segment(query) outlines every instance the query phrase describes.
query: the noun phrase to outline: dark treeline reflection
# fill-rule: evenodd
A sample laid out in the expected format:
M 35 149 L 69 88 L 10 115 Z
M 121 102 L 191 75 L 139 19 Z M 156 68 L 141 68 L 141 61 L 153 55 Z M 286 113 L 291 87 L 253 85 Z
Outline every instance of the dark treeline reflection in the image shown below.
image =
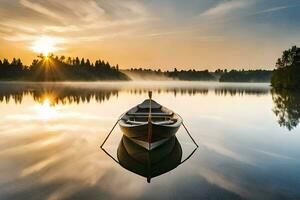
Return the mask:
M 238 96 L 249 95 L 255 95 L 259 96 L 261 95 L 265 95 L 269 93 L 269 91 L 268 89 L 260 88 L 216 88 L 214 91 L 217 96 L 226 96 L 228 95 L 233 96 L 240 95 Z
M 100 103 L 110 99 L 113 96 L 118 96 L 118 90 L 116 89 L 97 88 L 93 87 L 92 88 L 86 87 L 74 87 L 69 85 L 49 84 L 0 84 L 0 102 L 4 102 L 8 103 L 13 100 L 17 104 L 21 104 L 25 96 L 31 96 L 35 102 L 42 103 L 46 100 L 49 101 L 50 105 L 53 106 L 59 104 L 70 104 L 89 103 L 93 99 Z
M 159 89 L 157 88 L 155 89 L 156 88 L 152 89 L 151 90 L 158 94 L 167 93 L 172 93 L 175 95 L 173 96 L 182 95 L 186 95 L 193 96 L 197 94 L 203 95 L 207 95 L 209 91 L 208 89 L 196 88 L 167 88 Z M 127 89 L 126 91 L 130 93 L 131 94 L 139 95 L 143 95 L 147 93 L 148 93 L 149 89 L 144 89 L 138 88 L 136 89 Z
M 272 89 L 272 97 L 274 104 L 274 106 L 273 111 L 278 118 L 278 122 L 281 127 L 285 127 L 289 130 L 291 130 L 297 127 L 300 121 L 300 92 L 298 91 L 293 91 L 281 89 Z
M 81 83 L 73 84 L 47 83 L 0 83 L 0 102 L 8 103 L 12 101 L 17 104 L 21 104 L 25 96 L 31 96 L 37 103 L 42 103 L 47 99 L 52 106 L 58 104 L 87 103 L 94 99 L 96 102 L 100 103 L 109 99 L 114 96 L 118 97 L 119 92 L 123 92 L 136 95 L 146 95 L 150 89 L 156 94 L 167 93 L 175 94 L 173 96 L 182 95 L 186 95 L 190 96 L 199 95 L 206 95 L 210 92 L 212 92 L 216 95 L 221 96 L 233 96 L 237 95 L 241 96 L 246 95 L 264 95 L 268 94 L 269 90 L 268 88 L 249 88 L 243 87 L 239 88 L 233 87 L 217 87 L 219 88 L 207 87 L 173 87 L 124 87 L 118 84 L 115 85 L 111 84 L 107 85 L 95 84 L 79 84 Z

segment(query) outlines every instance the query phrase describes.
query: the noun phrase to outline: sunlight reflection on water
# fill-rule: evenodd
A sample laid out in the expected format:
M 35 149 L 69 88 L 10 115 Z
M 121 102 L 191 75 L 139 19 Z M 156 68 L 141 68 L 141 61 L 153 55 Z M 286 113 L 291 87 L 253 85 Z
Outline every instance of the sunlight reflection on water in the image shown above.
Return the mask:
M 268 84 L 229 84 L 194 82 L 131 82 L 127 83 L 60 83 L 52 84 L 0 83 L 0 199 L 151 199 L 155 198 L 162 199 L 208 199 L 296 199 L 300 198 L 300 174 L 298 173 L 300 152 L 299 148 L 300 130 L 297 122 L 297 115 L 286 113 L 292 109 L 297 111 L 297 107 L 291 107 L 292 102 L 286 105 L 278 97 L 271 93 Z M 144 100 L 149 89 L 153 90 L 155 100 L 180 114 L 200 147 L 189 161 L 174 170 L 156 178 L 149 184 L 143 179 L 115 164 L 99 147 L 120 114 Z M 295 126 L 290 130 L 284 126 L 280 127 L 279 119 L 274 112 L 274 108 L 282 108 L 283 104 L 285 109 L 277 111 L 290 114 L 286 121 L 291 120 Z M 114 134 L 109 144 L 113 150 L 119 145 L 121 134 Z M 182 148 L 188 148 L 189 142 L 185 135 L 179 132 L 178 137 Z M 282 99 L 291 99 L 289 94 L 276 94 Z

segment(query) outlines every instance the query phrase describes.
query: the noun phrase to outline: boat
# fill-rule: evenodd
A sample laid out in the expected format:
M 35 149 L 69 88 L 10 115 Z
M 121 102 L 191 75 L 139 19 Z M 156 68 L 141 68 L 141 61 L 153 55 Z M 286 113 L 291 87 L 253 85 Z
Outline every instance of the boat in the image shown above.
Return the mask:
M 176 136 L 171 137 L 168 141 L 153 150 L 149 151 L 134 142 L 125 136 L 123 136 L 117 150 L 117 156 L 118 162 L 121 166 L 130 171 L 143 177 L 147 178 L 147 182 L 150 183 L 151 179 L 166 173 L 174 169 L 181 164 L 182 154 L 182 149 L 180 144 L 176 137 Z
M 139 145 L 149 150 L 155 149 L 166 142 L 172 137 L 176 134 L 182 123 L 182 119 L 180 116 L 169 109 L 161 105 L 152 99 L 152 92 L 149 92 L 149 98 L 140 104 L 132 108 L 124 114 L 121 117 L 118 123 L 124 135 Z

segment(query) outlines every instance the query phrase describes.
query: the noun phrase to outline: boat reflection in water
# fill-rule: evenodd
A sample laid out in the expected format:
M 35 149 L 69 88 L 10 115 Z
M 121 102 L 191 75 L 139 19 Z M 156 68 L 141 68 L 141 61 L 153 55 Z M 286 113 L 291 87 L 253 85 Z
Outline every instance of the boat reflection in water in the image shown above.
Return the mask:
M 170 139 L 162 145 L 150 151 L 133 142 L 133 141 L 129 139 L 125 136 L 123 136 L 120 143 L 118 148 L 117 153 L 118 160 L 120 165 L 126 169 L 134 173 L 147 178 L 147 182 L 151 183 L 150 182 L 151 178 L 157 177 L 174 169 L 181 164 L 182 156 L 182 150 L 181 146 L 179 142 L 175 136 Z

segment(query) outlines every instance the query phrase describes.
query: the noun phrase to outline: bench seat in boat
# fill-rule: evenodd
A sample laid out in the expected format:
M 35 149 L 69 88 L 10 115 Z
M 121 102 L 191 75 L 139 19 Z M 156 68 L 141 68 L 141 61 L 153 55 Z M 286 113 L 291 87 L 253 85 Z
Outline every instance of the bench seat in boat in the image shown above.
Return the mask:
M 157 116 L 171 116 L 174 114 L 171 112 L 166 113 L 160 112 L 162 113 L 151 113 L 152 118 L 154 115 L 154 117 Z M 132 113 L 128 112 L 127 114 L 131 116 L 147 116 L 150 114 L 148 113 Z

